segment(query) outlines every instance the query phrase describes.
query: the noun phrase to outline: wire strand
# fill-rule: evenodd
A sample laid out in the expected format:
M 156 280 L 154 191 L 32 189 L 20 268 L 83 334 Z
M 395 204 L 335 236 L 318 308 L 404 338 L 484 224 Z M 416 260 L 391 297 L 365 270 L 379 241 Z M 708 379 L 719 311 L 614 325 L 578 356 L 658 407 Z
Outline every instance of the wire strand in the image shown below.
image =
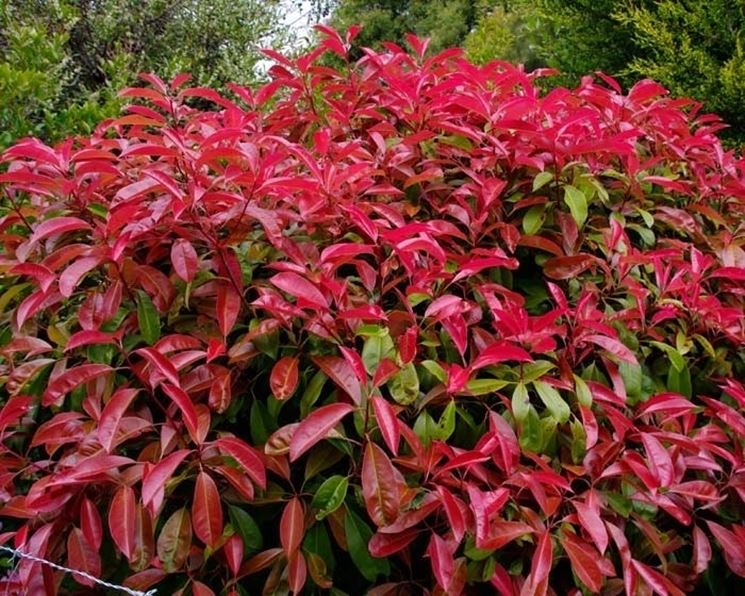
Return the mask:
M 46 565 L 57 570 L 76 575 L 91 581 L 99 585 L 104 587 L 121 591 L 133 596 L 156 596 L 157 590 L 153 589 L 146 592 L 131 589 L 125 586 L 110 583 L 95 577 L 86 572 L 66 567 L 28 553 L 15 549 L 0 545 L 0 550 L 12 554 L 13 558 L 18 557 Z

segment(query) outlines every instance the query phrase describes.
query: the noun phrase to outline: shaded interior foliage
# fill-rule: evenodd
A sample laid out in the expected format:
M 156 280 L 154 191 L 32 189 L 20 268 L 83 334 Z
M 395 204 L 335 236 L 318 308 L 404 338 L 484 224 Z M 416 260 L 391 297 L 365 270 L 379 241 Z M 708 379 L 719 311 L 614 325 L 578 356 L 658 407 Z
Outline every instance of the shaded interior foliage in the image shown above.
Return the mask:
M 645 79 L 623 96 L 613 80 L 585 78 L 578 88 L 540 92 L 532 75 L 503 62 L 477 68 L 454 50 L 425 58 L 426 43 L 409 36 L 410 54 L 391 44 L 337 71 L 318 62 L 326 51 L 345 61 L 351 40 L 323 27 L 320 47 L 293 61 L 271 52 L 273 81 L 256 90 L 233 86 L 231 96 L 144 74 L 145 85 L 122 92 L 132 103 L 124 116 L 102 123 L 91 136 L 50 147 L 29 138 L 4 152 L 0 314 L 0 473 L 1 542 L 133 588 L 180 594 L 247 594 L 373 588 L 371 594 L 422 593 L 576 594 L 580 592 L 681 594 L 700 586 L 727 590 L 745 573 L 743 437 L 745 314 L 745 163 L 720 147 L 717 118 L 700 115 L 694 101 L 669 98 L 661 86 Z M 86 582 L 22 560 L 0 586 L 19 593 L 68 593 Z

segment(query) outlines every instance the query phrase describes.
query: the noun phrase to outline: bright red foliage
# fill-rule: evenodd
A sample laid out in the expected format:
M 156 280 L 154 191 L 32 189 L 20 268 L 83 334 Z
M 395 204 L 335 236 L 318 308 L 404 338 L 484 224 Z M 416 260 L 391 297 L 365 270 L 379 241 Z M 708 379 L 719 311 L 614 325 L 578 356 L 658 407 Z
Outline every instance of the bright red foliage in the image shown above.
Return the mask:
M 232 98 L 143 75 L 149 87 L 124 92 L 144 101 L 87 137 L 51 147 L 26 139 L 4 153 L 0 318 L 0 370 L 5 396 L 0 414 L 0 539 L 27 551 L 141 589 L 198 594 L 325 589 L 359 590 L 363 578 L 378 596 L 401 590 L 456 594 L 481 584 L 502 594 L 579 594 L 577 587 L 608 593 L 675 594 L 692 590 L 705 572 L 710 585 L 745 574 L 745 457 L 745 161 L 723 150 L 715 134 L 721 125 L 687 100 L 668 99 L 660 85 L 644 80 L 623 96 L 613 80 L 587 78 L 576 90 L 539 91 L 533 75 L 503 62 L 476 68 L 453 50 L 425 59 L 426 43 L 411 38 L 414 56 L 394 46 L 335 71 L 317 60 L 327 50 L 344 57 L 350 41 L 324 28 L 325 42 L 310 54 L 293 61 L 274 54 L 273 81 L 256 91 L 235 87 Z M 62 593 L 78 581 L 25 561 L 0 586 L 26 593 Z

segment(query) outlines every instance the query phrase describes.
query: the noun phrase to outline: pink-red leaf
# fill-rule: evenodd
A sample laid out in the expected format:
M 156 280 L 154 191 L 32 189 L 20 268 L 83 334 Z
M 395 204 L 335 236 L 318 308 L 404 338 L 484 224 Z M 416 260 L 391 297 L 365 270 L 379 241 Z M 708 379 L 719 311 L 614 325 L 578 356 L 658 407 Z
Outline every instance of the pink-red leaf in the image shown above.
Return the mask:
M 214 442 L 215 446 L 232 457 L 239 463 L 254 482 L 263 489 L 266 489 L 266 473 L 264 464 L 260 456 L 256 453 L 254 449 L 239 439 L 232 437 L 223 437 Z
M 368 442 L 365 448 L 362 464 L 361 477 L 363 496 L 369 516 L 378 527 L 392 524 L 399 515 L 400 499 L 399 489 L 393 465 L 382 449 L 372 442 Z
M 112 500 L 108 518 L 109 530 L 113 540 L 118 549 L 127 559 L 131 559 L 135 548 L 135 533 L 136 499 L 133 489 L 127 486 L 121 486 L 114 495 Z
M 295 461 L 316 443 L 325 438 L 329 431 L 335 427 L 345 416 L 354 411 L 354 407 L 348 404 L 337 403 L 324 406 L 312 412 L 303 420 L 295 430 L 290 445 L 290 460 Z
M 400 437 L 400 431 L 396 415 L 392 407 L 385 399 L 378 395 L 374 395 L 371 400 L 375 417 L 384 440 L 391 452 L 397 456 Z
M 179 238 L 173 244 L 171 248 L 171 262 L 177 275 L 185 282 L 191 282 L 194 278 L 198 268 L 198 257 L 196 251 L 191 243 L 183 238 Z
M 302 541 L 305 532 L 304 523 L 304 510 L 303 505 L 298 497 L 293 497 L 285 506 L 280 521 L 279 531 L 280 533 L 280 541 L 287 557 L 292 558 L 298 550 Z
M 222 535 L 223 529 L 223 515 L 220 497 L 216 484 L 210 475 L 202 470 L 198 475 L 195 485 L 192 509 L 192 514 L 194 533 L 205 545 L 214 548 Z
M 277 361 L 272 369 L 270 377 L 270 387 L 274 396 L 279 400 L 282 401 L 292 396 L 297 387 L 299 379 L 299 358 L 295 356 L 286 356 Z

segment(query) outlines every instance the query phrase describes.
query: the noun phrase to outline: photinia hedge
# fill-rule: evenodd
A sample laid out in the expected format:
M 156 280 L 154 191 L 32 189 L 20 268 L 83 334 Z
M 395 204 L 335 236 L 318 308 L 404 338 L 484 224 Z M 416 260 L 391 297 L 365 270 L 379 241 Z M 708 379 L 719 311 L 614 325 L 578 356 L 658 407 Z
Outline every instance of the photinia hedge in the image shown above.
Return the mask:
M 233 86 L 231 96 L 143 74 L 146 85 L 122 92 L 134 101 L 125 116 L 102 123 L 93 135 L 52 146 L 25 139 L 3 154 L 0 325 L 0 513 L 2 542 L 107 580 L 165 594 L 356 593 L 367 587 L 371 594 L 679 594 L 701 588 L 728 594 L 745 573 L 745 161 L 723 150 L 716 135 L 722 123 L 647 79 L 624 95 L 612 79 L 587 77 L 577 89 L 539 90 L 535 74 L 502 62 L 475 67 L 453 49 L 426 59 L 426 42 L 410 37 L 411 53 L 393 45 L 351 64 L 346 58 L 352 38 L 322 27 L 323 41 L 314 51 L 293 61 L 273 52 L 272 81 L 256 91 Z M 10 565 L 0 589 L 20 594 L 90 593 L 89 581 L 22 560 Z M 338 56 L 339 70 L 319 59 L 328 51 Z

